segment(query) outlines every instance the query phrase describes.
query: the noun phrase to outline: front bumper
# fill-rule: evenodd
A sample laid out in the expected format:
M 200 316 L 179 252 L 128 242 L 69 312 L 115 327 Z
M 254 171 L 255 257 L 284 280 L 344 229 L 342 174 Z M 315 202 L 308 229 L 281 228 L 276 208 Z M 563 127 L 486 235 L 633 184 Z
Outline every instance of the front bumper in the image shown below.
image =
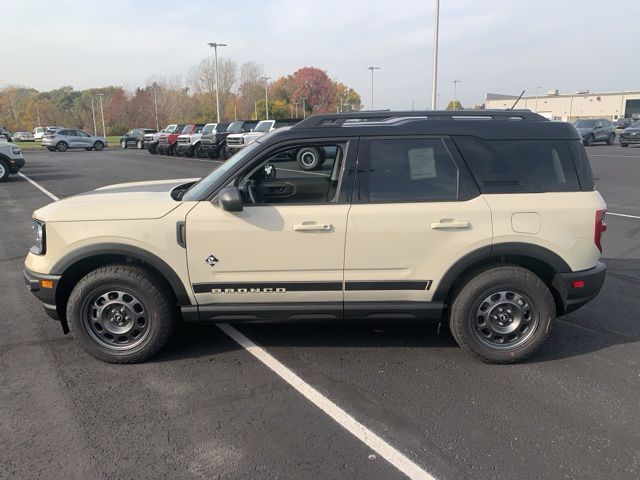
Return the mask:
M 633 144 L 640 143 L 640 135 L 635 135 L 637 136 L 632 136 L 628 137 L 622 136 L 620 138 L 620 143 Z
M 596 266 L 590 269 L 577 272 L 555 274 L 552 285 L 558 293 L 563 308 L 559 314 L 565 314 L 574 311 L 583 306 L 595 298 L 598 294 L 603 286 L 606 275 L 606 265 L 599 261 Z
M 49 275 L 36 273 L 26 268 L 23 272 L 25 283 L 30 292 L 34 294 L 42 303 L 45 311 L 51 318 L 56 319 L 60 318 L 57 308 L 56 301 L 56 292 L 61 276 L 59 275 Z
M 194 145 L 190 144 L 180 144 L 178 143 L 176 147 L 176 153 L 180 154 L 181 153 L 190 152 L 188 153 L 193 153 L 194 149 Z
M 15 159 L 9 159 L 9 169 L 12 174 L 18 173 L 19 170 L 25 165 L 25 161 L 24 158 L 17 158 Z

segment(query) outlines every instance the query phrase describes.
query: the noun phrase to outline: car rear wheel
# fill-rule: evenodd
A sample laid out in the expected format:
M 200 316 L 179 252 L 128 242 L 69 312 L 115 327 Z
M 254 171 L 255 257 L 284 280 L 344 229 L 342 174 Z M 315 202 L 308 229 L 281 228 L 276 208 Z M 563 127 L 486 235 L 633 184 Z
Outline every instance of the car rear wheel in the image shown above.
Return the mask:
M 121 140 L 121 148 L 123 149 L 127 149 L 128 147 L 126 140 L 122 139 L 124 140 Z
M 91 272 L 81 279 L 71 293 L 67 306 L 67 319 L 70 330 L 86 352 L 100 360 L 111 363 L 134 363 L 146 360 L 158 352 L 166 343 L 173 331 L 176 321 L 175 309 L 171 302 L 172 294 L 168 287 L 153 273 L 145 269 L 125 264 L 118 264 L 99 268 Z
M 93 147 L 96 151 L 100 151 L 103 150 L 104 146 L 104 143 L 100 141 L 96 141 L 93 146 Z
M 56 150 L 60 152 L 65 152 L 68 148 L 68 146 L 66 142 L 62 141 L 59 141 L 56 146 Z
M 451 306 L 449 323 L 452 334 L 461 348 L 477 358 L 488 363 L 513 363 L 524 359 L 540 347 L 547 335 L 556 314 L 553 296 L 544 282 L 531 271 L 517 266 L 504 266 L 491 268 L 480 272 L 466 282 L 459 291 Z
M 615 133 L 611 133 L 608 137 L 606 142 L 608 145 L 612 145 L 615 143 L 615 139 L 616 137 Z
M 9 169 L 7 165 L 6 165 L 4 161 L 0 160 L 0 182 L 2 182 L 6 181 L 9 175 Z
M 136 144 L 138 150 L 139 148 L 139 150 L 143 149 L 143 142 L 139 140 L 138 140 Z

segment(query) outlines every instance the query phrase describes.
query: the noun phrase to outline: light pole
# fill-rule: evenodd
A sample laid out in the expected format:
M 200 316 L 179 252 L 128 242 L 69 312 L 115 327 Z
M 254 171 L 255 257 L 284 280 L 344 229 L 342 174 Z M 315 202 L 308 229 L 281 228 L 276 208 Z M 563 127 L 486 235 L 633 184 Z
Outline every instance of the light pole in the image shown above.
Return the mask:
M 367 68 L 367 69 L 371 71 L 371 111 L 375 110 L 374 109 L 374 70 L 380 69 L 380 67 L 371 66 Z
M 295 102 L 294 104 L 295 110 L 295 114 L 294 118 L 298 119 L 298 102 Z
M 153 88 L 154 104 L 155 112 L 156 126 L 156 130 L 159 131 L 159 122 L 158 111 L 157 98 L 155 84 Z
M 269 119 L 268 102 L 268 81 L 271 77 L 266 76 L 264 77 L 265 87 L 265 108 L 266 118 L 264 119 L 268 120 Z
M 221 122 L 220 110 L 219 97 L 219 86 L 218 67 L 218 63 L 217 48 L 227 46 L 227 44 L 212 42 L 208 43 L 209 47 L 214 47 L 215 67 L 215 79 L 216 101 L 216 121 Z
M 95 114 L 94 102 L 94 98 L 92 96 L 91 99 L 92 114 L 93 122 L 93 127 L 94 125 L 93 134 L 96 135 L 97 135 L 97 130 Z
M 539 90 L 543 87 L 539 86 L 535 86 L 536 93 L 535 98 L 535 108 L 536 114 L 538 111 L 538 102 Z
M 452 82 L 454 85 L 454 108 L 457 103 L 457 84 L 463 82 L 460 80 L 453 80 Z
M 306 117 L 306 98 L 302 98 L 303 117 L 304 120 Z
M 434 33 L 433 56 L 433 61 L 432 84 L 432 96 L 431 107 L 433 111 L 437 108 L 437 81 L 438 59 L 438 47 L 439 25 L 439 0 L 435 0 L 435 20 Z
M 38 126 L 42 126 L 40 118 L 39 107 L 36 101 L 35 104 L 37 112 L 37 118 Z
M 103 137 L 107 138 L 106 137 L 106 132 L 104 116 L 103 105 L 103 101 L 104 93 L 99 93 L 98 95 L 100 99 L 100 107 L 102 120 L 103 132 Z

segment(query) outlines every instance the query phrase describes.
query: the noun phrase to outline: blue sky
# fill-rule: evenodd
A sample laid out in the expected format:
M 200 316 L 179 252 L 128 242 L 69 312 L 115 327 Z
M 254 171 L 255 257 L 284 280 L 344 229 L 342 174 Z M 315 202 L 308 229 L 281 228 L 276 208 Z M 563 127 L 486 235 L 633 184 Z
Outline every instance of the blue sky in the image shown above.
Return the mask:
M 240 63 L 251 59 L 260 62 L 272 79 L 303 66 L 316 66 L 360 92 L 366 106 L 370 101 L 370 74 L 366 69 L 370 64 L 382 67 L 375 74 L 375 108 L 403 109 L 425 107 L 430 99 L 433 31 L 433 0 L 366 1 L 362 0 L 244 0 L 240 2 L 212 0 L 166 0 L 54 1 L 22 0 L 3 4 L 0 38 L 3 49 L 3 66 L 0 70 L 0 85 L 23 85 L 45 90 L 65 85 L 84 88 L 126 83 L 129 89 L 156 75 L 187 75 L 189 68 L 211 53 L 206 44 L 212 40 L 230 44 L 219 53 Z M 519 94 L 524 88 L 533 93 L 533 86 L 570 92 L 587 88 L 593 91 L 640 90 L 640 0 L 620 0 L 608 4 L 595 0 L 441 0 L 439 91 L 441 105 L 453 97 L 453 79 L 462 80 L 458 87 L 458 97 L 466 107 L 483 101 L 486 92 Z

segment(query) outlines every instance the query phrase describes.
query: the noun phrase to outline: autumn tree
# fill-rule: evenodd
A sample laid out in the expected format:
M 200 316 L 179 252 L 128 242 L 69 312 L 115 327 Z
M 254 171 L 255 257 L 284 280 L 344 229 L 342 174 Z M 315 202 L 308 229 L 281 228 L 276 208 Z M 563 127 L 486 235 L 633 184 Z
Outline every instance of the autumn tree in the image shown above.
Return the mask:
M 451 100 L 448 104 L 446 108 L 446 110 L 462 110 L 463 108 L 461 104 L 458 100 Z

